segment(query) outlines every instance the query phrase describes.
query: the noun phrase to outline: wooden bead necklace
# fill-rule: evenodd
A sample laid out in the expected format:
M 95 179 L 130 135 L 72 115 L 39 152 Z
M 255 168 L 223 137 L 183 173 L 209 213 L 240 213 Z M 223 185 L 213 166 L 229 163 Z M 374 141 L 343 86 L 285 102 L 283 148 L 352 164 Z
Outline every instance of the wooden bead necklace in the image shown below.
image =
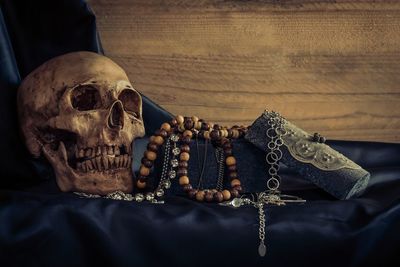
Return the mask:
M 232 153 L 232 146 L 231 139 L 235 139 L 243 137 L 248 127 L 239 126 L 235 126 L 229 129 L 221 126 L 208 123 L 195 117 L 184 117 L 178 114 L 171 122 L 162 124 L 159 130 L 151 137 L 141 162 L 138 179 L 136 183 L 137 188 L 141 189 L 145 189 L 147 185 L 147 181 L 161 146 L 167 141 L 166 148 L 166 157 L 163 166 L 163 174 L 166 174 L 166 169 L 170 163 L 172 165 L 168 174 L 169 178 L 165 178 L 166 175 L 162 175 L 160 183 L 155 191 L 156 196 L 162 196 L 164 193 L 164 189 L 168 189 L 170 185 L 170 179 L 174 179 L 177 175 L 179 178 L 179 183 L 190 198 L 200 201 L 212 201 L 221 202 L 238 196 L 242 190 L 241 183 L 238 177 L 237 171 L 236 160 Z M 225 164 L 228 171 L 228 175 L 231 179 L 231 190 L 204 189 L 206 190 L 193 189 L 188 176 L 188 162 L 190 158 L 190 146 L 193 136 L 211 141 L 214 146 L 223 150 Z M 171 139 L 175 147 L 172 150 L 173 155 L 178 157 L 168 162 L 169 158 L 170 142 Z M 154 193 L 147 193 L 146 199 L 153 199 Z M 180 148 L 175 146 L 179 140 L 181 143 Z M 178 167 L 177 172 L 173 169 Z

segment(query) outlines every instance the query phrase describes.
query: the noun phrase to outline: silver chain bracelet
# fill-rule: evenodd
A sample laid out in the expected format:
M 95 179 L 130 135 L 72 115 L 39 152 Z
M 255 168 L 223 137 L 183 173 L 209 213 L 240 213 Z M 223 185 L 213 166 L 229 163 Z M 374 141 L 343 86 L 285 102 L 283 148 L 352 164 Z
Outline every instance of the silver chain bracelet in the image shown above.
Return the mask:
M 282 157 L 282 152 L 281 147 L 284 143 L 282 138 L 286 133 L 284 125 L 286 121 L 279 113 L 265 110 L 264 114 L 268 119 L 268 124 L 269 126 L 265 134 L 268 139 L 267 147 L 266 149 L 267 153 L 265 158 L 268 168 L 266 184 L 266 190 L 262 192 L 252 195 L 252 200 L 248 197 L 243 196 L 224 203 L 220 203 L 221 205 L 234 207 L 236 208 L 245 205 L 251 205 L 258 209 L 259 231 L 259 241 L 258 252 L 261 257 L 264 257 L 266 253 L 265 237 L 266 233 L 266 218 L 264 208 L 265 205 L 275 205 L 279 206 L 284 205 L 287 203 L 303 203 L 306 201 L 296 196 L 286 195 L 282 195 L 279 190 L 281 179 L 279 175 L 279 162 Z

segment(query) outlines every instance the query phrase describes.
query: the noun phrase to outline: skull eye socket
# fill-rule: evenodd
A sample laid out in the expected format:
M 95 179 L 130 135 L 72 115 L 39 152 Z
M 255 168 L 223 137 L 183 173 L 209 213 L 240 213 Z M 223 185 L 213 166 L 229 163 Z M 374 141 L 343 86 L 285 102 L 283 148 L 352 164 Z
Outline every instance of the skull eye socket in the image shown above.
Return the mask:
M 120 94 L 118 98 L 122 103 L 124 108 L 127 113 L 135 117 L 135 118 L 139 118 L 140 116 L 140 96 L 136 91 L 129 89 L 124 89 Z
M 74 108 L 80 111 L 86 111 L 90 110 L 99 109 L 101 106 L 101 99 L 99 91 L 94 87 L 86 85 L 76 87 L 72 92 L 71 97 L 71 103 L 73 107 Z

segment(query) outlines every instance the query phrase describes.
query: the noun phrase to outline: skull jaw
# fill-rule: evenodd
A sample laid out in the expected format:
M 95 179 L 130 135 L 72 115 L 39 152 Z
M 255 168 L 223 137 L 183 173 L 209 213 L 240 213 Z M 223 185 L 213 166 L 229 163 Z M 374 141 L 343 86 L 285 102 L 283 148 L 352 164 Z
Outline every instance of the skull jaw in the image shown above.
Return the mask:
M 126 193 L 131 193 L 133 189 L 133 183 L 132 179 L 133 175 L 131 167 L 104 171 L 92 171 L 85 173 L 79 173 L 69 166 L 67 161 L 66 150 L 63 142 L 60 142 L 59 149 L 56 151 L 52 150 L 49 146 L 45 145 L 42 147 L 42 151 L 53 167 L 56 177 L 57 184 L 61 191 L 66 192 L 74 191 L 100 195 L 105 195 L 112 192 L 119 191 Z
M 111 173 L 101 172 L 96 172 L 86 173 L 83 175 L 78 174 L 68 166 L 66 167 L 72 170 L 65 172 L 61 172 L 57 168 L 56 175 L 56 180 L 57 184 L 61 191 L 66 192 L 74 191 L 75 192 L 83 192 L 91 194 L 104 195 L 117 191 L 121 191 L 125 193 L 131 193 L 133 189 L 132 175 L 132 171 L 129 169 L 115 170 Z

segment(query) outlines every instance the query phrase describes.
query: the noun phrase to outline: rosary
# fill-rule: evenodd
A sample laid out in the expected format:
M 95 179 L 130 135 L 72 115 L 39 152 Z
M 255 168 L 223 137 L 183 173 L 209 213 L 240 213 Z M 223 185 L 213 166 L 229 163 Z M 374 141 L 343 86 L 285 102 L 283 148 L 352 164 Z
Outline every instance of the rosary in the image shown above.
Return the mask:
M 268 169 L 266 183 L 266 190 L 255 194 L 244 194 L 238 174 L 236 159 L 233 154 L 233 146 L 231 140 L 244 137 L 248 127 L 242 126 L 224 127 L 206 122 L 194 116 L 190 117 L 177 116 L 169 122 L 163 123 L 160 128 L 151 136 L 142 160 L 136 185 L 140 192 L 133 194 L 127 194 L 119 191 L 108 194 L 104 198 L 141 202 L 146 200 L 156 204 L 163 204 L 164 200 L 159 200 L 171 186 L 172 180 L 176 180 L 190 199 L 202 202 L 215 202 L 221 205 L 236 208 L 246 205 L 252 205 L 258 210 L 259 228 L 259 242 L 258 252 L 261 257 L 266 255 L 265 236 L 266 217 L 264 209 L 265 205 L 286 205 L 286 203 L 304 203 L 304 200 L 295 196 L 283 195 L 279 190 L 281 179 L 279 175 L 279 162 L 282 157 L 281 147 L 284 143 L 282 138 L 286 133 L 284 125 L 286 121 L 279 113 L 272 111 L 266 111 L 269 126 L 265 134 L 268 139 L 265 158 Z M 218 169 L 216 188 L 202 189 L 202 184 L 206 160 L 208 141 L 214 146 Z M 194 137 L 196 140 L 200 174 L 197 185 L 193 186 L 188 175 L 188 162 L 191 156 L 189 144 L 193 141 Z M 160 151 L 162 146 L 164 149 L 160 179 L 155 189 L 149 192 L 147 186 L 154 163 Z M 198 143 L 198 139 L 204 139 L 205 143 L 204 150 L 204 156 L 201 165 Z M 98 195 L 74 192 L 80 196 L 94 198 L 102 197 Z M 230 179 L 229 188 L 222 188 L 226 177 Z

